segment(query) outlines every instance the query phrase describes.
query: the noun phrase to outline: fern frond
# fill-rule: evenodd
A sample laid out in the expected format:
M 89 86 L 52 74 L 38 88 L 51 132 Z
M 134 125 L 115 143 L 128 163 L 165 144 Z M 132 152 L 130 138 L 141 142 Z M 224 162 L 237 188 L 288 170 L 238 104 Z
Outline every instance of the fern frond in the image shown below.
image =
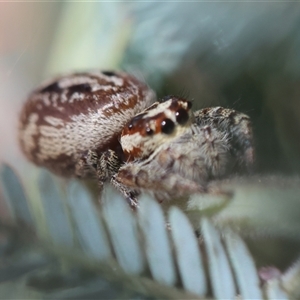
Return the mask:
M 57 185 L 50 174 L 45 171 L 38 180 L 41 201 L 44 209 L 44 221 L 49 231 L 44 236 L 40 235 L 33 248 L 52 255 L 62 261 L 67 268 L 74 267 L 94 273 L 93 278 L 102 278 L 110 282 L 121 284 L 128 291 L 150 297 L 169 299 L 178 298 L 192 299 L 210 297 L 220 299 L 236 297 L 262 299 L 266 295 L 270 300 L 275 296 L 287 297 L 296 293 L 291 283 L 299 275 L 298 264 L 280 278 L 271 278 L 264 286 L 260 285 L 259 274 L 254 260 L 245 243 L 235 230 L 226 227 L 217 229 L 214 225 L 213 217 L 203 215 L 198 217 L 199 234 L 195 235 L 195 230 L 187 215 L 177 207 L 172 206 L 166 210 L 149 196 L 143 195 L 140 200 L 140 206 L 136 213 L 132 211 L 122 197 L 110 186 L 106 186 L 101 199 L 102 204 L 99 209 L 89 191 L 77 181 L 70 182 L 65 192 Z M 3 166 L 1 174 L 2 189 L 13 214 L 18 218 L 24 218 L 23 213 L 19 206 L 26 207 L 26 214 L 31 211 L 30 207 L 33 202 L 27 199 L 19 179 L 8 166 Z M 64 288 L 46 293 L 50 297 L 70 297 L 84 283 L 79 281 L 78 287 L 69 290 Z M 87 287 L 80 292 L 83 298 L 89 294 L 91 287 Z M 36 222 L 29 221 L 30 227 L 39 226 Z M 33 215 L 25 220 L 35 220 Z M 15 200 L 26 201 L 20 204 Z M 11 193 L 12 183 L 15 190 Z M 100 296 L 102 291 L 98 290 Z

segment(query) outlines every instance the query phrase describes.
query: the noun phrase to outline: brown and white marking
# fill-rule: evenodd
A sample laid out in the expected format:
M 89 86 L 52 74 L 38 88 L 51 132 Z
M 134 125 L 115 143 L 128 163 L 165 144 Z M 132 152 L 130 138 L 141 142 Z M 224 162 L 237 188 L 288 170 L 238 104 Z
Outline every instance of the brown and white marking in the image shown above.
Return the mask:
M 137 196 L 142 191 L 153 193 L 159 201 L 197 192 L 207 192 L 208 183 L 213 179 L 226 176 L 236 169 L 250 169 L 254 161 L 253 134 L 249 117 L 237 111 L 220 107 L 206 108 L 192 113 L 191 103 L 185 99 L 172 96 L 165 97 L 162 102 L 154 102 L 155 96 L 152 90 L 132 76 L 121 72 L 95 72 L 79 73 L 59 77 L 43 85 L 33 92 L 25 104 L 21 114 L 19 136 L 21 147 L 28 158 L 38 165 L 46 167 L 59 175 L 84 177 L 91 174 L 96 175 L 100 187 L 105 182 L 109 181 L 123 193 L 132 206 L 136 205 Z
M 206 192 L 207 185 L 210 180 L 224 176 L 236 169 L 247 169 L 253 165 L 253 139 L 251 125 L 249 117 L 236 111 L 219 107 L 215 108 L 208 108 L 192 113 L 191 108 L 191 103 L 182 98 L 171 97 L 162 103 L 156 103 L 132 119 L 124 129 L 121 138 L 121 145 L 128 161 L 122 165 L 113 179 L 115 185 L 123 185 L 137 191 L 149 191 L 160 200 L 177 197 L 196 192 Z
M 134 77 L 122 72 L 105 72 L 95 71 L 86 73 L 80 73 L 62 76 L 44 84 L 30 95 L 21 112 L 19 132 L 20 143 L 24 153 L 33 162 L 39 165 L 44 166 L 61 175 L 68 176 L 75 175 L 77 163 L 85 152 L 92 149 L 98 153 L 118 147 L 118 139 L 125 124 L 135 115 L 153 103 L 155 99 L 155 94 L 146 84 L 139 81 Z

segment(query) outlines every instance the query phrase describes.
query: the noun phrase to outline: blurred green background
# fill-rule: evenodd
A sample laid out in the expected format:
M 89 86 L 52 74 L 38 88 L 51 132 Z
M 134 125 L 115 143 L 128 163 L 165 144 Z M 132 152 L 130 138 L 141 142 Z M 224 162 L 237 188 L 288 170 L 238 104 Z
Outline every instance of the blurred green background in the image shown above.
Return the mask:
M 212 2 L 187 3 L 169 2 L 93 2 L 89 3 L 55 2 L 46 2 L 16 3 L 0 2 L 0 159 L 11 163 L 23 173 L 28 171 L 28 166 L 19 151 L 16 138 L 17 132 L 18 113 L 29 92 L 43 80 L 57 74 L 85 69 L 123 69 L 143 79 L 157 91 L 158 96 L 169 94 L 180 94 L 194 101 L 194 108 L 216 105 L 221 105 L 240 110 L 250 115 L 253 121 L 257 147 L 257 172 L 283 172 L 287 174 L 298 174 L 300 170 L 300 117 L 299 89 L 300 61 L 299 55 L 300 45 L 300 34 L 298 29 L 300 21 L 300 4 L 296 2 L 269 3 L 265 2 Z
M 253 123 L 257 153 L 255 173 L 259 175 L 248 182 L 246 188 L 241 184 L 242 196 L 232 205 L 239 204 L 236 215 L 229 209 L 229 218 L 224 209 L 225 221 L 234 219 L 232 223 L 240 227 L 239 218 L 243 212 L 251 216 L 253 225 L 265 235 L 276 236 L 277 228 L 274 224 L 293 229 L 298 241 L 299 222 L 292 222 L 298 220 L 299 202 L 298 183 L 282 177 L 260 181 L 261 174 L 299 175 L 300 169 L 300 3 L 296 2 L 173 2 L 169 1 L 145 2 L 138 1 L 126 2 L 38 2 L 0 2 L 0 161 L 9 163 L 18 171 L 29 193 L 35 193 L 33 178 L 37 178 L 37 169 L 24 158 L 18 146 L 17 133 L 19 112 L 29 92 L 44 80 L 61 73 L 91 69 L 123 69 L 146 81 L 157 93 L 158 97 L 170 94 L 178 94 L 192 100 L 195 108 L 218 105 L 236 109 L 250 115 Z M 280 248 L 277 240 L 270 239 L 259 244 L 265 251 L 258 261 L 260 265 L 271 264 L 279 257 L 286 257 L 278 265 L 284 268 L 297 258 L 299 246 L 284 240 Z M 0 197 L 0 219 L 5 219 L 7 213 Z M 262 215 L 270 211 L 270 220 Z M 252 246 L 255 250 L 257 244 L 255 239 Z M 294 249 L 292 256 L 287 248 Z M 266 221 L 262 226 L 257 220 Z M 289 203 L 285 198 L 294 200 Z

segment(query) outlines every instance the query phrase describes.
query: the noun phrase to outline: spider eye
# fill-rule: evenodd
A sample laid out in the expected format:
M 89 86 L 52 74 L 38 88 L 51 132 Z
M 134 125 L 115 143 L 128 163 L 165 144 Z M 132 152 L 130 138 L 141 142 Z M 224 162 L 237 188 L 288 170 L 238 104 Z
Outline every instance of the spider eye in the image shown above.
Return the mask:
M 189 114 L 188 113 L 185 109 L 182 108 L 177 111 L 176 110 L 175 117 L 176 115 L 176 120 L 179 124 L 183 125 L 187 122 L 189 118 Z
M 161 131 L 166 134 L 171 134 L 173 131 L 175 127 L 175 126 L 174 122 L 169 119 L 164 119 L 161 123 Z
M 146 128 L 146 133 L 149 137 L 150 136 L 154 134 L 154 132 L 151 128 L 147 127 L 149 128 Z
M 138 125 L 140 121 L 146 114 L 147 113 L 142 113 L 140 114 L 139 114 L 132 118 L 132 119 L 128 125 L 128 129 L 130 130 L 134 128 L 133 127 L 139 126 Z

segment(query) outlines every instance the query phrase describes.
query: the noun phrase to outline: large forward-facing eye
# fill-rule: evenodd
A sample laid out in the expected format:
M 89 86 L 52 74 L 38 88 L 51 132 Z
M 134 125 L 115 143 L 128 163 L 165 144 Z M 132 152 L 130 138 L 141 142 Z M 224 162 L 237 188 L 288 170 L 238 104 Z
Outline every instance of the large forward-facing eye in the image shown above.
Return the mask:
M 161 123 L 161 131 L 166 134 L 171 134 L 173 131 L 175 127 L 175 125 L 173 121 L 169 119 L 164 119 Z

